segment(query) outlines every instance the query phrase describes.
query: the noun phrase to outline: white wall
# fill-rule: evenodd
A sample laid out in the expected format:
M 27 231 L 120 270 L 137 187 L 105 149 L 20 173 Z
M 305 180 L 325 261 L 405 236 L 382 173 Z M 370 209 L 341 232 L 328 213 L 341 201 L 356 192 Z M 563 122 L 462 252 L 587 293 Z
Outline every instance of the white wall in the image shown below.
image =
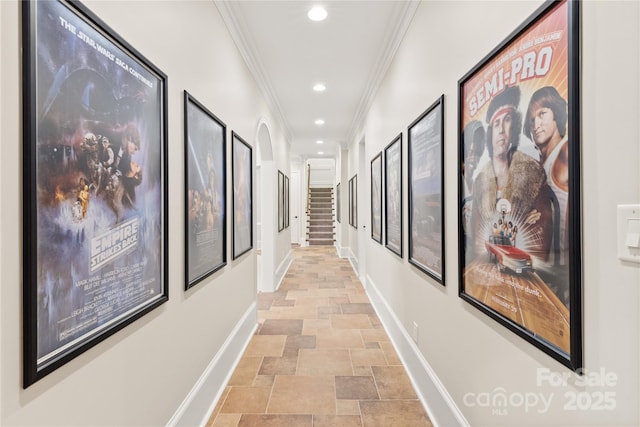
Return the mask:
M 366 158 L 366 146 L 364 138 L 359 142 L 357 150 L 358 154 L 357 165 L 358 163 L 358 175 L 356 191 L 357 198 L 357 228 L 356 232 L 357 236 L 357 251 L 358 266 L 357 273 L 362 282 L 365 282 L 367 265 L 367 245 L 371 235 L 370 228 L 371 224 L 370 204 L 371 206 L 370 195 L 370 163 Z
M 310 187 L 318 187 L 323 188 L 330 187 L 334 184 L 335 168 L 335 159 L 310 159 L 306 162 L 310 167 L 310 177 L 309 181 Z
M 169 212 L 169 301 L 165 304 L 81 355 L 27 389 L 22 390 L 21 283 L 22 260 L 21 115 L 20 7 L 18 1 L 1 1 L 0 5 L 2 60 L 0 80 L 1 102 L 0 186 L 1 202 L 0 242 L 2 282 L 0 289 L 0 425 L 165 425 L 223 345 L 240 319 L 256 301 L 256 258 L 253 252 L 231 261 L 231 241 L 228 237 L 228 266 L 188 291 L 184 291 L 184 249 L 183 90 L 187 90 L 227 124 L 229 135 L 233 129 L 253 147 L 259 118 L 266 117 L 269 122 L 277 167 L 287 169 L 288 147 L 280 130 L 228 33 L 213 2 L 85 1 L 86 5 L 168 76 Z M 277 246 L 279 254 L 289 247 L 288 236 Z M 228 194 L 232 188 L 229 167 Z M 226 236 L 232 236 L 229 222 Z
M 445 96 L 445 141 L 446 289 L 408 264 L 406 253 L 403 260 L 369 238 L 366 257 L 377 261 L 367 265 L 368 285 L 376 289 L 408 332 L 414 320 L 419 326 L 418 349 L 466 419 L 473 426 L 555 425 L 560 426 L 639 425 L 640 377 L 640 269 L 616 260 L 616 204 L 640 203 L 640 151 L 638 121 L 640 113 L 640 2 L 582 1 L 582 182 L 584 365 L 589 372 L 605 372 L 618 376 L 615 385 L 602 387 L 554 387 L 536 384 L 540 368 L 563 374 L 569 370 L 458 297 L 457 198 L 457 81 L 540 6 L 541 2 L 431 1 L 421 4 L 366 118 L 366 161 L 370 160 L 400 132 L 404 133 L 404 183 L 407 175 L 406 150 L 406 127 L 444 92 Z M 511 405 L 503 415 L 492 414 L 492 408 L 464 404 L 465 393 L 492 393 L 501 388 L 509 396 L 536 394 L 552 399 L 550 409 L 540 414 L 541 406 L 528 410 Z M 616 410 L 566 410 L 570 393 L 583 393 L 582 398 L 595 400 L 601 392 L 612 392 Z M 351 177 L 358 147 L 352 142 L 349 159 Z M 368 195 L 361 195 L 359 209 L 369 209 Z M 408 212 L 405 189 L 403 212 Z M 408 238 L 405 222 L 404 239 L 406 249 Z
M 290 215 L 291 237 L 291 243 L 304 245 L 306 242 L 307 224 L 305 212 L 306 208 L 307 192 L 305 177 L 306 172 L 303 162 L 298 158 L 290 160 L 290 168 L 291 172 L 290 181 Z M 297 220 L 297 230 L 294 224 Z M 299 217 L 296 220 L 295 216 Z

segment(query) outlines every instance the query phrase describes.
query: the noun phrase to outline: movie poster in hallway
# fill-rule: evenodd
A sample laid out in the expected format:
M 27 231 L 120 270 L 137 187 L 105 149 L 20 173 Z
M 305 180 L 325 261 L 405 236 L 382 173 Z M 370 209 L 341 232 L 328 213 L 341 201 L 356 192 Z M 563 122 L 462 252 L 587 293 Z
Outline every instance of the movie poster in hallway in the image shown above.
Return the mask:
M 119 37 L 79 2 L 23 2 L 25 136 L 24 259 L 24 387 L 28 386 L 108 336 L 159 305 L 168 299 L 166 252 L 166 76 Z
M 545 4 L 501 45 L 459 81 L 459 176 L 460 296 L 493 317 L 573 370 L 581 366 L 580 197 L 579 173 L 578 2 L 564 1 Z
M 384 148 L 384 183 L 385 181 L 384 204 L 385 246 L 397 255 L 403 258 L 402 223 L 402 134 L 400 134 Z
M 185 237 L 185 288 L 188 289 L 226 265 L 226 125 L 185 90 L 184 94 L 185 146 L 186 220 Z
M 250 145 L 234 132 L 232 132 L 232 170 L 233 192 L 233 260 L 248 252 L 253 246 L 253 210 L 252 181 L 253 177 L 252 170 L 252 149 Z M 282 199 L 279 199 L 279 217 L 281 210 L 284 215 L 283 209 Z
M 382 183 L 382 154 L 380 151 L 371 161 L 371 235 L 372 239 L 379 243 L 382 243 L 382 202 L 383 198 Z
M 444 286 L 444 214 L 443 196 L 444 190 L 444 125 L 444 94 L 408 127 L 408 176 L 409 234 L 409 262 Z

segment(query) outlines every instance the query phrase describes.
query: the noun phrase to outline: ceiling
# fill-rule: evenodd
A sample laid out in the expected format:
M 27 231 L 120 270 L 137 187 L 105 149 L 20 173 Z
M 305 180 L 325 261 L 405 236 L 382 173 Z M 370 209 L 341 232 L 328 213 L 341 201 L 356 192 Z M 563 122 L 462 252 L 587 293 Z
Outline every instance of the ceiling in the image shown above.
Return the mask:
M 281 125 L 290 144 L 291 156 L 304 158 L 335 157 L 341 146 L 345 148 L 356 138 L 374 95 L 385 73 L 419 3 L 415 1 L 274 1 L 216 1 L 217 6 L 233 38 Z M 328 12 L 327 18 L 320 22 L 311 21 L 307 16 L 308 10 L 317 5 L 323 6 Z M 314 92 L 313 85 L 322 82 L 326 87 L 325 92 Z M 325 121 L 324 126 L 313 123 L 319 118 Z

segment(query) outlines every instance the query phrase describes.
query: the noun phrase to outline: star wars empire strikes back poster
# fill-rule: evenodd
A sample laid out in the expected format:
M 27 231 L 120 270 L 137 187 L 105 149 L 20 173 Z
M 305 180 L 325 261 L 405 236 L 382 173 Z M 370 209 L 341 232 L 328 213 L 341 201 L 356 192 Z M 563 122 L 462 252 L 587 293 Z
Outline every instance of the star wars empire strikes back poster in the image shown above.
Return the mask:
M 127 320 L 166 300 L 165 267 L 165 148 L 165 77 L 135 51 L 101 26 L 100 20 L 86 10 L 61 2 L 47 1 L 25 4 L 25 19 L 30 26 L 29 47 L 31 62 L 28 68 L 31 84 L 28 89 L 30 114 L 25 123 L 30 130 L 25 140 L 26 176 L 31 185 L 25 185 L 25 238 L 28 256 L 25 260 L 25 285 L 30 288 L 26 296 L 30 319 L 25 319 L 26 339 L 34 345 L 24 353 L 34 352 L 38 370 L 109 330 L 125 324 Z

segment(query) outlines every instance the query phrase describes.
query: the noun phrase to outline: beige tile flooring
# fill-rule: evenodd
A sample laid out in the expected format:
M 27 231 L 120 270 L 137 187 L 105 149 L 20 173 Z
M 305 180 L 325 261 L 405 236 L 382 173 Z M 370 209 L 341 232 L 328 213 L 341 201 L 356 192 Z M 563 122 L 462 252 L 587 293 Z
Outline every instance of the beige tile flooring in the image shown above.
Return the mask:
M 411 427 L 432 426 L 393 347 L 349 262 L 337 256 L 335 247 L 294 247 L 292 264 L 278 291 L 258 295 L 258 329 L 225 389 L 206 427 L 244 427 L 248 426 L 301 427 L 357 426 L 362 427 Z

